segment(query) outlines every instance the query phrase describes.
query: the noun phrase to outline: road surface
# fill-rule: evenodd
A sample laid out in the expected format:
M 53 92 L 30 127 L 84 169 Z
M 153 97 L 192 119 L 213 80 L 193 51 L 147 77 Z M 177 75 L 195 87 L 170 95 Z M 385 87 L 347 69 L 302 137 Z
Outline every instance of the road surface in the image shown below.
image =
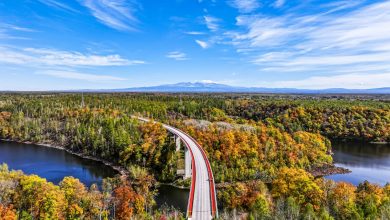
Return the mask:
M 190 152 L 192 159 L 192 178 L 189 198 L 187 211 L 187 215 L 188 219 L 199 220 L 207 220 L 218 216 L 217 207 L 216 194 L 214 180 L 213 175 L 210 164 L 205 153 L 199 144 L 191 137 L 185 133 L 180 130 L 166 124 L 162 124 L 164 128 L 165 128 L 172 133 L 180 137 L 183 142 Z M 137 117 L 139 119 L 143 121 L 149 121 L 148 119 Z

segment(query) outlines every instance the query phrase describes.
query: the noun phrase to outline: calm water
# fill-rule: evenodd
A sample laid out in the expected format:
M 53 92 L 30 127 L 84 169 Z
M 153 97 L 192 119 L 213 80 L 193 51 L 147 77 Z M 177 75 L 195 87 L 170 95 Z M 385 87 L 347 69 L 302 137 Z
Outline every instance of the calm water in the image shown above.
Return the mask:
M 335 164 L 348 169 L 352 171 L 352 173 L 346 174 L 340 174 L 327 176 L 327 178 L 337 181 L 345 181 L 350 182 L 356 185 L 366 180 L 383 185 L 390 181 L 390 145 L 364 143 L 362 142 L 347 142 L 332 142 L 334 155 L 333 156 Z
M 159 188 L 159 194 L 156 199 L 156 202 L 159 207 L 166 205 L 169 207 L 173 206 L 174 207 L 185 213 L 187 209 L 188 198 L 189 194 L 189 190 L 187 189 L 181 189 L 168 185 L 161 185 Z
M 36 174 L 48 180 L 57 184 L 66 176 L 74 176 L 88 186 L 94 183 L 101 184 L 102 179 L 108 177 L 113 177 L 117 172 L 110 167 L 96 161 L 81 158 L 62 150 L 34 145 L 0 141 L 0 163 L 7 163 L 10 169 L 21 170 L 25 173 L 30 174 Z M 345 181 L 350 182 L 356 185 L 365 180 L 383 185 L 390 181 L 390 145 L 373 144 L 358 142 L 333 142 L 334 161 L 336 165 L 350 169 L 353 173 L 326 176 L 327 178 L 339 181 Z M 186 212 L 189 190 L 180 189 L 167 185 L 161 185 L 159 189 L 159 194 L 156 199 L 157 205 L 160 206 L 165 205 L 172 206 L 184 212 Z
M 103 178 L 116 176 L 117 172 L 110 167 L 103 164 L 103 163 L 82 158 L 59 149 L 51 148 L 30 144 L 26 144 L 0 141 L 0 164 L 7 163 L 10 169 L 21 170 L 27 174 L 35 174 L 57 184 L 66 176 L 73 176 L 88 186 L 92 185 L 94 183 L 101 184 Z M 165 204 L 170 207 L 172 206 L 184 212 L 186 211 L 189 191 L 162 184 L 159 189 L 159 194 L 156 199 L 157 205 L 161 206 Z
M 89 186 L 95 183 L 101 186 L 102 179 L 108 177 L 113 177 L 117 172 L 110 167 L 103 164 L 103 163 L 82 158 L 59 149 L 51 148 L 35 145 L 0 141 L 0 163 L 7 163 L 10 169 L 21 170 L 27 174 L 35 174 L 57 184 L 66 176 L 73 176 L 77 178 L 86 185 Z

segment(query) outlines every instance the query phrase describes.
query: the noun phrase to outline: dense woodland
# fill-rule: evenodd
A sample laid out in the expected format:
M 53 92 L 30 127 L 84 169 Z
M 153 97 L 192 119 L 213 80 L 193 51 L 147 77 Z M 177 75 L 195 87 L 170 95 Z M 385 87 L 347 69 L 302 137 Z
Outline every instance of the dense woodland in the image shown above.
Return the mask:
M 132 218 L 141 219 L 153 218 L 155 219 L 174 218 L 183 219 L 183 214 L 174 210 L 165 209 L 161 210 L 151 210 L 154 201 L 150 195 L 154 193 L 150 189 L 153 179 L 146 170 L 139 169 L 130 171 L 133 177 L 137 179 L 137 184 L 132 185 L 125 180 L 119 178 L 109 179 L 104 179 L 101 191 L 96 185 L 92 185 L 88 190 L 79 180 L 72 177 L 65 177 L 57 186 L 36 175 L 26 175 L 19 171 L 9 171 L 7 165 L 3 164 L 0 168 L 0 219 L 4 220 L 25 219 L 128 219 Z
M 155 182 L 173 182 L 179 178 L 175 173 L 183 155 L 176 151 L 172 138 L 159 124 L 140 122 L 130 116 L 136 114 L 174 125 L 189 133 L 203 146 L 210 160 L 218 187 L 217 191 L 219 203 L 225 211 L 220 216 L 229 219 L 235 214 L 257 219 L 373 219 L 390 217 L 390 185 L 383 187 L 365 182 L 356 187 L 348 183 L 338 183 L 320 178 L 315 178 L 307 171 L 332 164 L 330 138 L 347 139 L 358 139 L 366 141 L 390 142 L 390 102 L 384 97 L 362 97 L 278 96 L 213 94 L 83 94 L 46 94 L 0 94 L 0 138 L 9 140 L 57 145 L 77 153 L 103 159 L 120 165 L 130 173 L 127 179 L 121 178 L 107 181 L 101 192 L 95 187 L 87 189 L 75 179 L 65 178 L 58 187 L 37 176 L 26 176 L 20 172 L 10 171 L 3 166 L 0 173 L 0 219 L 11 216 L 27 219 L 81 219 L 112 218 L 127 219 L 131 216 L 138 218 L 158 218 L 163 215 L 173 217 L 184 216 L 172 211 L 157 211 L 153 199 L 156 193 Z M 22 196 L 27 201 L 18 201 Z M 58 194 L 54 201 L 49 199 Z M 74 191 L 80 191 L 75 198 Z M 70 185 L 78 189 L 69 189 Z M 59 210 L 58 204 L 63 204 Z

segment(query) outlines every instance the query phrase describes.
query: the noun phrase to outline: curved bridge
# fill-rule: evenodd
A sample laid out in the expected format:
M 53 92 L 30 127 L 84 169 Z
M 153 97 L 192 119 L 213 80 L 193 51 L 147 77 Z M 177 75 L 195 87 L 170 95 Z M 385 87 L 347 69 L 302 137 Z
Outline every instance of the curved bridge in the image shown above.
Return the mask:
M 204 151 L 200 145 L 190 136 L 182 131 L 166 124 L 162 124 L 164 128 L 165 128 L 179 138 L 184 144 L 188 150 L 190 157 L 190 164 L 192 168 L 192 172 L 191 177 L 192 178 L 187 210 L 187 215 L 188 219 L 205 220 L 214 218 L 218 216 L 217 204 L 215 186 L 213 175 L 209 161 Z M 140 120 L 148 122 L 150 120 L 144 118 L 136 117 Z M 188 167 L 185 168 L 188 170 Z M 187 167 L 187 161 L 186 164 Z

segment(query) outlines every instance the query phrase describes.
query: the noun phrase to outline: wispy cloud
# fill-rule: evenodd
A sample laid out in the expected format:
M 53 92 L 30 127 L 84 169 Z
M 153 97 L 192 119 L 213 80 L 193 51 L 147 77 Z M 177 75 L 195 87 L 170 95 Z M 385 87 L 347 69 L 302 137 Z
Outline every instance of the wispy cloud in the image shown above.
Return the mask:
M 168 58 L 169 58 L 179 61 L 187 60 L 188 59 L 186 54 L 182 52 L 178 51 L 172 51 L 174 52 L 170 52 L 165 56 Z
M 207 42 L 199 40 L 195 40 L 195 41 L 198 45 L 204 49 L 208 48 L 209 46 L 209 44 Z
M 291 88 L 314 89 L 341 88 L 356 89 L 364 89 L 385 87 L 389 87 L 390 83 L 390 73 L 383 73 L 381 74 L 369 74 L 371 75 L 363 74 L 346 74 L 331 76 L 315 76 L 300 80 L 282 81 L 263 83 L 258 86 L 261 86 L 276 88 Z
M 280 8 L 281 7 L 285 4 L 285 0 L 276 0 L 274 4 L 275 9 L 276 8 Z
M 78 12 L 77 10 L 64 3 L 57 0 L 37 0 L 40 2 L 48 6 L 63 10 L 68 11 L 74 12 Z
M 16 31 L 27 32 L 34 32 L 36 31 L 30 28 L 23 27 L 11 24 L 6 24 L 2 23 L 4 24 L 0 24 L 0 28 L 4 28 L 10 30 Z
M 144 61 L 136 60 L 127 60 L 116 54 L 112 55 L 104 55 L 84 54 L 79 52 L 67 51 L 61 51 L 49 49 L 44 49 L 30 48 L 18 49 L 14 48 L 0 47 L 0 62 L 7 63 L 23 65 L 35 65 L 58 66 L 124 66 L 129 65 L 144 64 Z
M 91 11 L 92 15 L 102 23 L 114 29 L 124 31 L 135 31 L 137 30 L 136 26 L 139 22 L 135 15 L 134 16 L 135 10 L 135 5 L 132 1 L 124 0 L 78 0 L 86 7 Z
M 49 76 L 66 79 L 85 80 L 85 81 L 98 82 L 117 81 L 122 81 L 127 79 L 116 77 L 108 75 L 103 75 L 84 73 L 70 71 L 54 70 L 48 70 L 46 71 L 37 72 L 36 74 L 48 75 Z
M 1 23 L 0 24 L 0 39 L 29 39 L 20 35 L 20 33 L 25 32 L 36 32 L 33 29 L 19 26 L 13 24 Z
M 360 5 L 366 1 L 364 0 L 358 0 L 352 1 L 346 0 L 343 0 L 339 1 L 328 3 L 320 6 L 328 9 L 330 9 L 323 14 L 328 14 L 348 9 L 353 8 Z
M 231 39 L 230 43 L 236 47 L 238 52 L 249 58 L 250 62 L 260 66 L 263 73 L 272 72 L 312 72 L 327 74 L 347 73 L 354 74 L 358 71 L 367 75 L 380 73 L 388 70 L 390 61 L 390 33 L 388 29 L 390 25 L 390 1 L 376 3 L 342 14 L 334 12 L 348 8 L 352 8 L 356 5 L 344 1 L 336 5 L 327 5 L 323 13 L 308 15 L 289 14 L 277 17 L 261 15 L 241 16 L 237 17 L 237 25 L 241 30 L 224 33 Z M 360 67 L 364 72 L 355 69 L 356 65 Z
M 259 0 L 231 0 L 229 4 L 236 8 L 241 12 L 244 13 L 248 13 L 253 11 L 260 7 L 260 5 Z M 281 0 L 277 0 L 279 1 Z
M 208 16 L 204 16 L 204 21 L 208 29 L 212 31 L 217 31 L 219 28 L 219 24 L 218 24 L 220 20 L 221 19 L 215 18 L 217 17 Z
M 189 32 L 184 32 L 185 34 L 192 35 L 204 35 L 205 33 L 204 32 L 194 31 L 187 31 Z

